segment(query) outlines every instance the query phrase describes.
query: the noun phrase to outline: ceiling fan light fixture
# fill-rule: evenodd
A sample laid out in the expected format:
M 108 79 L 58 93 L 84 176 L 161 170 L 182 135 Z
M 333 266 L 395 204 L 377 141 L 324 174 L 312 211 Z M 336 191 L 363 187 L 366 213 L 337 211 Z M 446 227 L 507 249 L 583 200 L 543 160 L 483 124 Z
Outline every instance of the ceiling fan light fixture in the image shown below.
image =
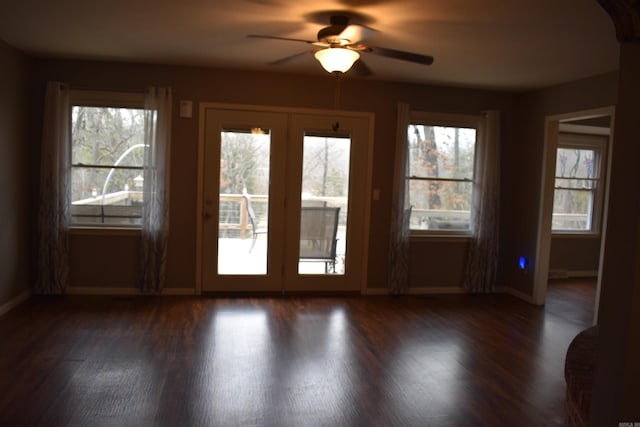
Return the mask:
M 319 50 L 314 54 L 315 58 L 319 61 L 323 68 L 330 73 L 337 72 L 346 73 L 360 56 L 357 51 L 340 47 L 330 47 Z

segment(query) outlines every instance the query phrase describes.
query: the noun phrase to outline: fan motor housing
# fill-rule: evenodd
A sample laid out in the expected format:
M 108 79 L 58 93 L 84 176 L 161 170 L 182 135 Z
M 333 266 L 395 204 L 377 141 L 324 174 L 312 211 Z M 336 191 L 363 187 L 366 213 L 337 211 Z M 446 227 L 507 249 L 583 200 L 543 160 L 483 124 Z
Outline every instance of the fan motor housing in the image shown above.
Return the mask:
M 349 19 L 347 16 L 337 15 L 333 15 L 330 19 L 331 25 L 323 28 L 318 32 L 317 37 L 318 41 L 327 43 L 331 45 L 345 45 L 350 43 L 351 41 L 344 39 L 342 39 L 338 36 L 345 30 L 349 24 Z

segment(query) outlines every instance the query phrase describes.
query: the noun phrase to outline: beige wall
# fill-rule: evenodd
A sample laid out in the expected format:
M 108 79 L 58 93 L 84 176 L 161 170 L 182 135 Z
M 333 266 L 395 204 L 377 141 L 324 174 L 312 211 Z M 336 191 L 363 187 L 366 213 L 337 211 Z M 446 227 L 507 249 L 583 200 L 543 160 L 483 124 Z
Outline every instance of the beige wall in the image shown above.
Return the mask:
M 545 116 L 616 104 L 617 75 L 613 73 L 543 90 L 516 95 L 506 93 L 468 89 L 393 83 L 362 79 L 344 79 L 341 86 L 341 109 L 375 113 L 375 131 L 372 187 L 380 190 L 380 201 L 372 201 L 368 276 L 370 288 L 381 288 L 386 286 L 392 174 L 397 102 L 406 102 L 415 110 L 470 113 L 491 109 L 501 110 L 502 116 L 501 180 L 502 192 L 501 227 L 501 253 L 499 269 L 499 284 L 532 295 L 533 276 L 517 270 L 517 257 L 524 254 L 534 267 L 538 219 Z M 34 67 L 35 105 L 41 105 L 41 97 L 46 80 L 66 81 L 77 87 L 103 89 L 142 89 L 148 85 L 171 86 L 174 91 L 174 109 L 171 162 L 172 171 L 171 186 L 172 195 L 167 287 L 193 288 L 195 280 L 196 209 L 198 122 L 198 103 L 205 102 L 330 109 L 334 106 L 334 80 L 325 74 L 317 77 L 230 70 L 75 61 L 39 60 Z M 462 284 L 460 266 L 464 264 L 466 242 L 420 242 L 411 244 L 411 287 L 456 287 Z M 84 258 L 91 256 L 91 244 L 101 251 L 135 254 L 136 248 L 121 252 L 123 240 L 76 236 L 71 240 L 72 260 L 72 286 L 106 286 L 93 267 L 93 262 Z M 111 283 L 113 287 L 134 286 L 138 274 L 127 259 L 119 263 L 110 263 L 118 282 Z M 194 119 L 179 118 L 177 104 L 182 99 L 194 101 Z
M 468 240 L 440 239 L 429 242 L 425 241 L 413 242 L 410 246 L 410 287 L 416 289 L 439 292 L 453 290 L 457 290 L 463 286 Z
M 28 66 L 26 58 L 0 40 L 0 115 L 0 266 L 0 306 L 9 302 L 27 290 L 30 278 L 29 245 L 30 237 L 28 220 L 30 216 L 29 203 L 30 188 L 28 122 Z
M 314 77 L 283 74 L 145 65 L 68 61 L 39 60 L 34 67 L 35 104 L 41 104 L 40 97 L 47 79 L 65 81 L 76 87 L 103 89 L 142 89 L 149 85 L 172 86 L 174 93 L 174 108 L 171 162 L 171 216 L 167 279 L 167 287 L 193 288 L 195 272 L 198 102 L 212 102 L 325 109 L 333 109 L 335 80 L 327 74 Z M 341 109 L 375 113 L 375 132 L 372 187 L 380 190 L 380 201 L 372 201 L 369 264 L 369 287 L 386 287 L 392 172 L 396 122 L 396 107 L 398 102 L 407 102 L 415 110 L 470 113 L 491 109 L 503 110 L 503 135 L 507 141 L 511 132 L 511 112 L 513 95 L 497 92 L 381 82 L 346 78 L 341 85 Z M 415 266 L 416 287 L 459 285 L 461 258 L 465 250 L 455 249 L 456 256 L 453 260 L 429 244 L 415 243 L 412 247 L 414 259 L 419 258 Z M 135 253 L 134 248 L 122 253 L 122 239 L 91 238 L 86 236 L 74 236 L 71 241 L 72 265 L 72 286 L 95 286 L 99 282 L 106 286 L 95 266 L 91 245 L 104 254 L 120 251 L 117 257 Z M 122 263 L 109 263 L 111 271 L 118 280 L 113 286 L 135 286 L 136 275 L 129 262 L 121 259 Z M 194 101 L 194 119 L 179 118 L 177 105 L 180 100 Z M 450 266 L 449 272 L 441 266 Z
M 72 235 L 70 242 L 70 258 L 72 265 L 70 271 L 70 286 L 98 288 L 133 288 L 136 284 L 136 280 L 140 274 L 139 264 L 137 261 L 141 255 L 140 235 L 94 235 L 82 233 Z
M 552 236 L 549 266 L 550 270 L 568 271 L 569 273 L 586 272 L 597 272 L 599 267 L 600 243 L 600 236 L 560 237 L 556 237 Z

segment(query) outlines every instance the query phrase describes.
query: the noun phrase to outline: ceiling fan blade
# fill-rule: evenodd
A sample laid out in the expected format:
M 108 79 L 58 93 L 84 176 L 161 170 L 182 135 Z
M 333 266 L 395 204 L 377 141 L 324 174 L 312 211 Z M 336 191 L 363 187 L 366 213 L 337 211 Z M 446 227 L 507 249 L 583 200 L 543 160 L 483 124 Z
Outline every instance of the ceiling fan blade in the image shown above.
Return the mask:
M 305 55 L 307 55 L 313 51 L 305 51 L 303 52 L 298 53 L 276 60 L 268 63 L 268 65 L 282 65 L 296 60 L 300 58 Z
M 387 57 L 421 64 L 426 65 L 430 65 L 434 62 L 434 58 L 431 56 L 385 48 L 369 46 L 362 50 L 363 51 L 379 56 Z
M 373 73 L 370 68 L 366 65 L 362 58 L 360 58 L 353 64 L 352 69 L 357 76 L 362 77 L 368 77 L 372 75 L 373 75 Z
M 316 41 L 312 41 L 308 40 L 291 38 L 275 36 L 261 35 L 249 35 L 246 37 L 250 38 L 267 39 L 285 41 L 301 42 L 309 44 L 314 44 L 318 42 Z

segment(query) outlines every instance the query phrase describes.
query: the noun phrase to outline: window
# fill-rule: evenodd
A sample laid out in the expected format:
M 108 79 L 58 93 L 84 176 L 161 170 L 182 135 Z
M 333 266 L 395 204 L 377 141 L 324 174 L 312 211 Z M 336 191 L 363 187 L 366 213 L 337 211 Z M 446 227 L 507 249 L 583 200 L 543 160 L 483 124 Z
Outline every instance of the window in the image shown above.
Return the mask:
M 555 175 L 552 232 L 557 233 L 599 233 L 599 225 L 602 202 L 602 188 L 601 171 L 603 163 L 603 155 L 606 144 L 606 136 L 560 134 L 556 157 L 556 170 Z
M 78 226 L 128 226 L 139 227 L 141 223 L 143 195 L 143 173 L 146 149 L 144 131 L 145 122 L 144 95 L 128 93 L 93 93 L 74 90 L 71 94 L 71 224 Z
M 473 189 L 476 139 L 479 118 L 472 116 L 445 116 L 413 112 L 407 135 L 408 144 L 409 196 L 411 207 L 410 229 L 413 234 L 428 233 L 432 231 L 454 234 L 468 234 L 470 230 L 470 214 Z

